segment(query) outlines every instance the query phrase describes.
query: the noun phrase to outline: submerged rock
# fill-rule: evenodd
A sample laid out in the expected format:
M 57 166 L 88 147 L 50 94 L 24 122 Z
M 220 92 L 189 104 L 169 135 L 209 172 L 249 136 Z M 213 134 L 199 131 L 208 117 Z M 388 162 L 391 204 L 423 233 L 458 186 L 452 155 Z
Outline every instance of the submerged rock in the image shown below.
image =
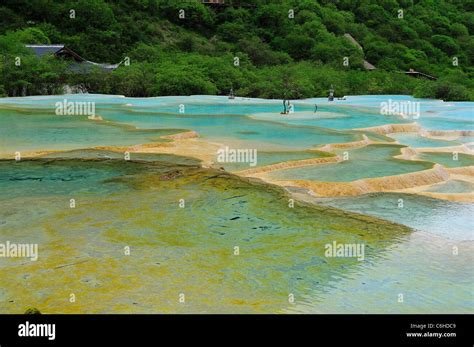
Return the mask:
M 183 175 L 182 171 L 180 170 L 174 170 L 160 176 L 160 180 L 170 180 L 174 179 Z

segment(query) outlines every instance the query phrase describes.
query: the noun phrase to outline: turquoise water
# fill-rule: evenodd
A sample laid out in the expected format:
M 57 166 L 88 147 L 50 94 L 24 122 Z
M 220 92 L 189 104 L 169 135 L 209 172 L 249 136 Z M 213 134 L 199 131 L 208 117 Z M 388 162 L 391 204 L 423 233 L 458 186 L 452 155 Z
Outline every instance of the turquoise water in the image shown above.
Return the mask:
M 130 160 L 124 160 L 123 154 L 109 151 L 89 150 L 78 150 L 67 152 L 52 153 L 40 159 L 24 159 L 20 161 L 8 160 L 0 160 L 0 188 L 4 193 L 2 199 L 23 197 L 57 195 L 78 194 L 96 194 L 110 193 L 120 191 L 123 184 L 112 184 L 108 180 L 121 175 L 134 175 L 139 173 L 142 167 L 140 162 L 155 162 L 160 169 L 147 168 L 151 173 L 163 173 L 174 165 L 186 165 L 192 167 L 198 167 L 200 163 L 197 159 L 165 154 L 132 153 Z
M 396 175 L 429 169 L 434 165 L 432 163 L 419 161 L 410 161 L 391 158 L 394 156 L 400 154 L 400 146 L 376 145 L 372 145 L 361 148 L 347 151 L 349 155 L 348 159 L 336 164 L 323 164 L 280 170 L 269 173 L 269 177 L 276 179 L 294 179 L 313 180 L 331 182 L 345 182 L 352 181 L 364 178 L 370 178 Z M 340 155 L 344 152 L 339 152 Z
M 472 155 L 461 153 L 457 153 L 457 160 L 455 160 L 456 156 L 454 156 L 454 153 L 446 152 L 448 153 L 428 152 L 424 152 L 417 155 L 420 160 L 424 160 L 434 162 L 450 168 L 454 167 L 458 167 L 469 166 L 474 165 L 474 156 Z
M 418 195 L 395 193 L 376 193 L 353 197 L 327 198 L 321 198 L 315 199 L 318 203 L 339 208 L 350 211 L 367 214 L 395 222 L 402 223 L 412 228 L 456 240 L 474 240 L 474 204 L 454 202 L 436 199 Z M 403 199 L 403 208 L 399 208 L 399 199 Z
M 41 108 L 46 113 L 31 114 L 27 111 L 17 110 L 4 111 L 4 115 L 0 115 L 0 120 L 3 124 L 2 128 L 2 147 L 7 152 L 64 148 L 69 149 L 103 145 L 120 145 L 136 144 L 156 141 L 158 136 L 176 132 L 168 129 L 185 129 L 197 131 L 204 140 L 219 141 L 227 145 L 237 145 L 260 149 L 283 150 L 306 149 L 318 145 L 329 143 L 339 143 L 357 140 L 362 137 L 358 134 L 346 133 L 321 128 L 297 126 L 291 126 L 254 120 L 242 115 L 220 114 L 217 109 L 210 113 L 211 106 L 207 106 L 202 110 L 195 112 L 210 112 L 206 115 L 194 114 L 189 110 L 184 114 L 176 114 L 160 113 L 140 110 L 131 112 L 128 107 L 118 106 L 114 108 L 110 106 L 102 108 L 98 105 L 95 112 L 106 120 L 133 127 L 129 129 L 117 129 L 108 124 L 107 128 L 101 128 L 102 124 L 87 120 L 87 116 L 56 116 L 53 109 Z M 238 112 L 238 107 L 236 111 L 229 110 L 230 113 Z M 268 112 L 268 106 L 263 109 Z M 131 132 L 136 127 L 140 129 Z
M 470 182 L 457 180 L 450 180 L 448 181 L 431 187 L 425 190 L 430 192 L 447 193 L 470 193 L 474 192 L 474 184 Z
M 105 119 L 132 125 L 142 129 L 182 128 L 196 130 L 203 139 L 221 142 L 225 144 L 237 144 L 241 146 L 249 145 L 261 150 L 270 149 L 280 150 L 291 149 L 304 149 L 327 143 L 339 143 L 352 141 L 360 139 L 360 135 L 334 131 L 321 128 L 283 125 L 277 123 L 260 121 L 237 115 L 201 115 L 188 113 L 182 114 L 170 114 L 152 113 L 144 114 L 115 110 L 108 110 L 100 113 Z
M 456 141 L 463 143 L 463 144 L 474 143 L 474 136 L 460 136 Z
M 419 123 L 424 127 L 428 129 L 439 130 L 474 130 L 474 108 L 472 103 L 466 102 L 448 102 L 444 103 L 438 103 L 428 104 L 424 110 L 422 117 L 420 117 Z
M 409 121 L 397 116 L 381 115 L 369 109 L 359 109 L 355 107 L 341 106 L 332 106 L 324 105 L 318 107 L 316 112 L 313 110 L 308 111 L 301 107 L 301 111 L 306 111 L 306 112 L 295 113 L 287 115 L 282 115 L 278 113 L 266 113 L 254 114 L 253 117 L 257 119 L 275 121 L 287 124 L 313 126 L 320 127 L 343 130 L 372 127 L 387 124 L 392 124 L 409 123 Z M 298 112 L 300 107 L 296 103 L 295 110 Z
M 401 144 L 409 146 L 415 148 L 434 147 L 434 148 L 438 147 L 442 147 L 459 146 L 461 143 L 458 141 L 451 141 L 434 139 L 422 136 L 418 134 L 404 133 L 397 133 L 395 134 L 390 134 L 390 137 L 394 138 Z
M 240 98 L 231 101 L 225 97 L 207 96 L 141 98 L 127 98 L 118 96 L 96 95 L 67 95 L 61 96 L 15 98 L 0 98 L 0 104 L 10 107 L 41 108 L 48 114 L 53 114 L 55 102 L 64 100 L 73 101 L 93 101 L 97 103 L 97 113 L 106 119 L 132 125 L 140 128 L 153 129 L 174 128 L 196 130 L 206 139 L 240 145 L 246 143 L 261 150 L 286 150 L 305 149 L 315 145 L 358 140 L 360 135 L 334 132 L 323 128 L 343 130 L 393 123 L 404 123 L 413 120 L 404 120 L 397 116 L 388 116 L 380 115 L 380 104 L 390 99 L 399 102 L 420 102 L 422 115 L 417 122 L 427 129 L 466 130 L 473 130 L 472 103 L 446 103 L 435 100 L 415 99 L 405 96 L 350 96 L 344 101 L 338 100 L 331 103 L 321 98 L 292 101 L 297 112 L 286 116 L 279 115 L 282 108 L 281 100 L 271 100 Z M 439 146 L 454 145 L 458 143 L 416 138 L 412 139 L 408 137 L 405 144 L 416 146 Z M 246 115 L 251 115 L 259 120 L 247 119 Z M 314 104 L 318 104 L 318 111 L 314 113 Z M 180 113 L 180 105 L 184 105 L 184 113 Z M 269 121 L 283 123 L 271 125 Z M 81 144 L 89 140 L 77 140 Z
M 79 194 L 92 194 L 116 191 L 119 187 L 116 185 L 103 185 L 102 182 L 106 180 L 114 177 L 125 170 L 126 173 L 136 173 L 136 166 L 132 163 L 122 170 L 116 170 L 112 162 L 102 161 L 89 166 L 66 160 L 61 161 L 45 160 L 41 161 L 33 160 L 23 160 L 18 162 L 1 160 L 0 163 L 0 189 L 2 192 L 1 199 L 4 200 L 10 198 L 22 198 L 38 196 L 43 197 L 50 195 Z
M 262 112 L 271 112 L 280 113 L 284 107 L 277 103 L 245 104 L 240 104 L 230 101 L 227 104 L 215 104 L 193 103 L 186 102 L 181 104 L 177 103 L 171 103 L 157 106 L 132 106 L 128 106 L 134 110 L 146 112 L 148 111 L 153 112 L 176 114 L 210 115 L 245 115 Z M 310 105 L 302 105 L 298 107 L 303 111 L 307 111 L 312 109 Z M 184 107 L 181 112 L 180 107 L 182 104 Z
M 88 120 L 86 116 L 58 116 L 53 113 L 31 112 L 8 110 L 0 110 L 0 156 L 13 156 L 16 151 L 22 152 L 52 150 L 67 150 L 99 146 L 122 146 L 152 142 L 164 142 L 159 137 L 165 135 L 173 134 L 182 131 L 178 129 L 140 130 L 118 124 L 113 124 Z
M 444 102 L 440 100 L 422 99 L 417 99 L 410 96 L 398 95 L 370 95 L 368 96 L 348 96 L 346 100 L 337 100 L 332 103 L 327 102 L 327 100 L 322 98 L 306 99 L 305 101 L 309 103 L 317 103 L 320 105 L 333 105 L 365 107 L 374 111 L 371 112 L 380 113 L 381 103 L 390 100 L 397 102 L 420 102 L 420 118 L 410 120 L 415 121 L 428 130 L 474 130 L 474 107 L 472 102 Z

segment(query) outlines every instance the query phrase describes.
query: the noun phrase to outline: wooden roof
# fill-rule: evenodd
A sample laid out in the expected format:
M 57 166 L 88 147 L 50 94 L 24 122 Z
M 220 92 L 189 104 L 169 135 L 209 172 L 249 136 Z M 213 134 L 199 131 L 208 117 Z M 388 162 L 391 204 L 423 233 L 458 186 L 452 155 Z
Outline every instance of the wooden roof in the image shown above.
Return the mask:
M 413 70 L 413 69 L 408 70 L 410 71 L 402 71 L 398 73 L 403 73 L 410 76 L 417 77 L 421 77 L 426 78 L 432 80 L 437 80 L 437 77 L 429 75 L 425 73 Z
M 54 54 L 59 51 L 65 47 L 63 44 L 58 44 L 56 45 L 26 45 L 26 47 L 30 49 L 34 52 L 36 56 L 40 58 L 45 55 L 48 54 Z
M 85 73 L 90 71 L 96 66 L 100 68 L 105 71 L 112 71 L 116 69 L 121 64 L 112 64 L 96 63 L 85 59 L 75 52 L 67 47 L 63 44 L 56 44 L 52 45 L 26 45 L 26 47 L 31 49 L 35 54 L 39 58 L 40 58 L 47 54 L 51 54 L 60 57 L 70 57 L 76 62 L 70 65 L 69 70 L 80 73 Z

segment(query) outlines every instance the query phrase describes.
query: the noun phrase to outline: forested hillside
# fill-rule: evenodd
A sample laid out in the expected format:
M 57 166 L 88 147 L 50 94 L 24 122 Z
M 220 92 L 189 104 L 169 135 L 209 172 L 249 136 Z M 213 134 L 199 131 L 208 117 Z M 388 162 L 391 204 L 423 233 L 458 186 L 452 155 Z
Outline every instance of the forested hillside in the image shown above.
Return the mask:
M 133 96 L 208 94 L 227 94 L 232 87 L 238 96 L 274 98 L 298 98 L 324 96 L 332 83 L 338 95 L 361 94 L 410 94 L 420 97 L 439 98 L 447 100 L 474 100 L 473 64 L 474 54 L 474 2 L 462 0 L 377 0 L 282 0 L 226 1 L 226 6 L 206 5 L 199 1 L 145 0 L 112 1 L 100 0 L 3 0 L 0 5 L 0 95 L 59 93 L 63 84 L 83 84 L 91 92 L 118 94 Z M 38 58 L 23 44 L 43 44 L 62 43 L 88 60 L 109 63 L 127 62 L 111 73 L 92 71 L 88 74 L 74 74 L 69 71 L 66 62 L 50 57 Z M 415 78 L 399 73 L 411 69 L 438 77 L 436 81 Z M 363 58 L 377 67 L 375 71 L 366 71 L 363 66 Z M 351 34 L 364 49 L 358 48 L 345 37 L 346 32 Z

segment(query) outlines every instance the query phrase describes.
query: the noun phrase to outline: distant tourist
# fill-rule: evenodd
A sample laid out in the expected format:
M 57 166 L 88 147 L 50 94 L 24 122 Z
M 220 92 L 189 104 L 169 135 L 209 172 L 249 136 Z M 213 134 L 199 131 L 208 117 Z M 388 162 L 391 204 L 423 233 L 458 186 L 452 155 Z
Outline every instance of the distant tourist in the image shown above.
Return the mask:
M 294 108 L 293 104 L 292 104 L 288 101 L 287 113 L 292 113 L 294 112 Z
M 285 99 L 283 99 L 283 112 L 280 113 L 282 114 L 287 114 L 287 100 Z
M 331 89 L 330 87 L 329 92 L 328 101 L 333 101 L 334 99 L 334 92 L 333 85 L 331 85 Z

